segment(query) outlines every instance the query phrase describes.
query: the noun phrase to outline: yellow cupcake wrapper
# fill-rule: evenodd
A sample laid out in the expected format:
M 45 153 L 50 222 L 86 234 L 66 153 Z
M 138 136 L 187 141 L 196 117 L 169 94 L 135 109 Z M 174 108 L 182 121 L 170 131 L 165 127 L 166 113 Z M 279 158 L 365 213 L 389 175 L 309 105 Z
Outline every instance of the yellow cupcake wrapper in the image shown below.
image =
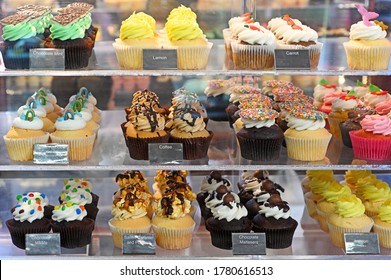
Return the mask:
M 49 137 L 49 133 L 47 133 L 39 137 L 29 138 L 18 139 L 12 138 L 8 138 L 5 136 L 3 136 L 6 146 L 8 153 L 10 159 L 16 161 L 28 161 L 33 160 L 33 156 L 34 144 L 41 144 L 48 143 Z
M 373 226 L 373 232 L 377 233 L 380 246 L 384 247 L 385 248 L 391 248 L 391 228 L 388 228 L 378 225 L 375 223 Z
M 347 58 L 348 64 L 350 70 L 387 70 L 389 64 L 391 53 L 391 46 L 360 46 L 354 45 L 348 42 L 343 43 L 345 50 Z
M 145 233 L 149 233 L 151 228 L 151 225 L 141 228 L 119 228 L 112 225 L 111 222 L 114 219 L 110 219 L 108 222 L 109 227 L 112 234 L 113 242 L 115 247 L 120 248 L 122 248 L 122 235 L 125 234 L 134 234 Z
M 81 160 L 85 160 L 90 158 L 92 153 L 95 140 L 96 136 L 96 134 L 83 138 L 63 138 L 57 137 L 50 133 L 50 137 L 53 143 L 66 144 L 68 144 L 68 154 L 69 160 L 77 160 L 75 161 Z
M 286 141 L 288 157 L 296 160 L 307 161 L 319 161 L 324 159 L 326 154 L 329 142 L 331 138 L 331 133 L 326 139 L 326 137 L 319 139 L 305 139 L 290 137 L 285 136 L 285 141 Z
M 195 227 L 195 222 L 190 228 L 180 229 L 174 229 L 158 227 L 154 225 L 152 225 L 153 230 L 156 235 L 156 241 L 157 245 L 165 249 L 182 249 L 190 247 L 192 239 L 192 235 Z
M 344 247 L 344 233 L 361 233 L 370 232 L 372 227 L 374 223 L 372 219 L 371 224 L 364 226 L 361 228 L 346 228 L 340 227 L 333 225 L 328 222 L 329 231 L 332 243 L 336 246 L 342 248 Z

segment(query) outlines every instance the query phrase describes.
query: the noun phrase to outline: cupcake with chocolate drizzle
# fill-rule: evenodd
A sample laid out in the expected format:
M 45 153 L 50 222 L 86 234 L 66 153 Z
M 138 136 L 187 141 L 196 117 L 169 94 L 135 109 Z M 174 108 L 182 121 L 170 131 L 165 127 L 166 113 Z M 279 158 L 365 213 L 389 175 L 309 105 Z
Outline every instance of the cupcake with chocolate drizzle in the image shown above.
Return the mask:
M 148 184 L 148 180 L 144 176 L 143 172 L 142 172 L 138 170 L 133 170 L 129 171 L 126 171 L 118 174 L 115 179 L 116 182 L 120 188 L 123 188 L 130 184 L 132 185 L 136 184 L 140 184 L 144 189 L 147 192 L 149 192 Z
M 249 172 L 244 172 L 241 177 L 240 181 L 238 182 L 239 194 L 238 194 L 240 198 L 241 203 L 244 204 L 248 201 L 253 198 L 253 193 L 261 188 L 262 184 L 263 181 L 267 179 L 268 172 L 267 171 L 257 170 L 246 177 L 246 174 L 249 174 Z
M 205 123 L 200 113 L 189 104 L 186 104 L 183 110 L 176 115 L 172 121 L 173 130 L 170 131 L 169 143 L 182 143 L 184 152 L 184 159 L 189 160 L 198 159 L 206 157 L 209 146 L 213 136 L 213 133 L 207 130 Z
M 279 194 L 274 193 L 260 206 L 259 213 L 252 220 L 254 232 L 262 232 L 266 234 L 266 248 L 277 249 L 286 248 L 291 246 L 294 233 L 298 225 L 297 221 L 291 217 L 290 208 L 287 202 L 282 200 Z
M 152 220 L 152 227 L 155 233 L 157 245 L 165 249 L 183 249 L 190 246 L 195 225 L 193 218 L 189 215 L 191 206 L 190 201 L 186 199 L 185 194 L 173 190 L 167 192 L 158 200 L 154 204 L 155 215 Z
M 187 171 L 185 170 L 159 170 L 155 172 L 157 174 L 154 178 L 155 182 L 152 186 L 154 192 L 153 196 L 155 200 L 160 199 L 165 191 L 170 188 L 168 184 L 169 180 L 171 185 L 174 182 L 187 183 L 186 176 L 187 178 Z
M 131 110 L 127 117 L 129 121 L 121 124 L 126 144 L 128 148 L 130 157 L 137 160 L 149 160 L 148 151 L 148 143 L 163 143 L 168 142 L 169 136 L 164 129 L 165 124 L 165 120 L 164 116 L 154 110 L 150 103 L 149 106 L 145 104 L 136 104 Z

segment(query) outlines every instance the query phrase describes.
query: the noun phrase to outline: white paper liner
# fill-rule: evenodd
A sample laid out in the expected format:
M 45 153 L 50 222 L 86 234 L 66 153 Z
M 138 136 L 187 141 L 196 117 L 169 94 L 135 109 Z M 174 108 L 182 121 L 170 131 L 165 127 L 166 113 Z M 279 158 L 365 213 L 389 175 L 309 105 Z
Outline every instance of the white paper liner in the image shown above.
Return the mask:
M 182 249 L 190 247 L 192 239 L 192 235 L 195 227 L 195 222 L 190 228 L 180 229 L 174 229 L 158 227 L 152 224 L 152 228 L 156 235 L 156 242 L 158 246 L 167 249 Z
M 143 48 L 140 46 L 128 46 L 114 42 L 113 45 L 116 54 L 117 60 L 119 64 L 122 69 L 132 69 L 141 70 L 143 65 L 142 59 L 143 60 L 142 52 Z
M 317 68 L 319 62 L 320 56 L 321 51 L 323 46 L 323 43 L 318 42 L 315 44 L 309 46 L 293 45 L 285 44 L 280 40 L 278 41 L 277 42 L 277 49 L 281 49 L 300 50 L 309 50 L 310 64 L 311 68 Z
M 316 203 L 314 201 L 308 197 L 312 195 L 312 193 L 311 192 L 307 192 L 304 196 L 305 203 L 310 217 L 316 219 L 317 219 Z
M 47 133 L 39 137 L 29 138 L 18 139 L 12 138 L 8 138 L 5 136 L 3 136 L 6 146 L 8 153 L 10 159 L 16 161 L 28 161 L 33 160 L 33 156 L 34 144 L 41 144 L 48 143 L 49 137 L 49 133 Z
M 196 70 L 205 69 L 208 63 L 208 59 L 213 43 L 208 42 L 208 45 L 194 46 L 182 46 L 174 47 L 176 46 L 168 47 L 163 47 L 166 49 L 177 49 L 178 69 L 183 70 Z
M 255 70 L 262 69 L 272 69 L 274 66 L 274 51 L 276 47 L 275 45 L 248 45 L 242 44 L 237 41 L 231 41 L 232 55 L 235 69 L 251 69 Z
M 151 225 L 141 228 L 119 228 L 112 225 L 111 222 L 114 219 L 110 219 L 108 222 L 109 227 L 112 234 L 113 242 L 115 247 L 120 248 L 122 248 L 122 235 L 125 234 L 132 234 L 145 233 L 149 233 L 151 228 Z
M 387 70 L 389 64 L 391 53 L 391 46 L 367 46 L 369 47 L 355 45 L 348 42 L 343 43 L 347 58 L 348 65 L 350 70 Z
M 333 225 L 328 222 L 329 232 L 331 239 L 332 243 L 336 246 L 342 248 L 344 247 L 344 233 L 361 233 L 370 232 L 372 227 L 374 223 L 372 219 L 372 222 L 368 225 L 364 226 L 361 228 L 346 228 L 340 227 Z
M 287 148 L 288 157 L 292 159 L 304 161 L 319 161 L 324 159 L 326 154 L 328 145 L 332 136 L 331 134 L 326 139 L 326 137 L 319 139 L 305 139 L 286 136 L 285 137 Z
M 385 248 L 391 248 L 391 228 L 387 228 L 376 224 L 377 223 L 374 223 L 373 228 L 373 232 L 377 233 L 380 246 L 384 247 Z
M 81 160 L 85 160 L 90 158 L 92 153 L 93 148 L 95 139 L 96 139 L 96 134 L 91 134 L 93 135 L 83 138 L 63 138 L 57 137 L 52 134 L 50 134 L 50 138 L 53 143 L 66 144 L 68 145 L 68 156 L 69 160 L 77 160 L 75 161 Z

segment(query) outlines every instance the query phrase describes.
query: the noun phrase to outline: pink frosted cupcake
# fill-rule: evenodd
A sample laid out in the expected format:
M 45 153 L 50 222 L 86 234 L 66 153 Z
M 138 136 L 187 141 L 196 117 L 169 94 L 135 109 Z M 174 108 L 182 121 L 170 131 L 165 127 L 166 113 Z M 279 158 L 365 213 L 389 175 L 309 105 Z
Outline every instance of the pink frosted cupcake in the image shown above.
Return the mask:
M 367 115 L 361 122 L 362 130 L 350 131 L 350 136 L 352 143 L 354 154 L 354 156 L 362 159 L 369 160 L 387 160 L 391 159 L 391 119 L 386 116 L 376 115 Z
M 391 98 L 389 98 L 381 102 L 376 104 L 375 108 L 377 113 L 380 115 L 388 115 L 391 111 Z
M 323 79 L 321 79 L 318 85 L 315 86 L 313 95 L 314 99 L 314 106 L 319 109 L 323 104 L 325 95 L 332 92 L 338 92 L 342 90 L 335 85 L 334 84 L 330 84 L 327 80 Z
M 367 105 L 373 108 L 375 108 L 377 104 L 382 102 L 386 100 L 391 98 L 391 96 L 388 92 L 388 91 L 381 90 L 380 88 L 372 84 L 369 87 L 369 91 L 366 95 L 365 93 L 364 97 L 363 97 L 365 105 Z
M 337 91 L 326 93 L 323 100 L 323 104 L 319 109 L 319 111 L 329 114 L 332 110 L 332 103 L 334 99 L 339 98 L 346 95 L 346 92 Z

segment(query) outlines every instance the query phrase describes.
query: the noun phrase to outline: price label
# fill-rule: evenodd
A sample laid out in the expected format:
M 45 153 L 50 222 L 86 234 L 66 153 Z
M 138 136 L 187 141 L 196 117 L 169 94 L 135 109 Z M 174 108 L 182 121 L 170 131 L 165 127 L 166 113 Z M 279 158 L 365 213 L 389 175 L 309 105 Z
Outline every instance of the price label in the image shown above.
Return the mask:
M 309 51 L 307 50 L 282 49 L 281 49 L 277 49 L 279 50 L 275 50 L 275 69 L 278 70 L 308 70 L 311 68 L 310 64 Z
M 150 49 L 143 49 L 143 69 L 146 70 L 169 70 L 176 69 L 178 68 L 177 63 L 177 50 Z
M 41 70 L 47 70 L 45 69 L 54 70 L 65 70 L 65 50 L 63 49 L 38 48 L 36 49 L 30 49 L 30 69 Z
M 53 233 L 51 234 L 26 234 L 26 246 L 25 251 L 26 255 L 61 255 L 60 238 L 60 233 Z
M 67 164 L 69 163 L 68 156 L 68 145 L 64 144 L 51 143 L 49 144 L 35 144 L 33 153 L 34 159 L 34 163 L 37 164 Z
M 233 245 L 232 249 L 234 255 L 266 255 L 266 237 L 265 233 L 232 233 L 232 245 Z
M 125 254 L 147 254 L 152 255 L 156 253 L 156 244 L 155 235 L 153 234 L 126 234 L 122 235 L 122 253 Z
M 345 253 L 348 255 L 355 255 L 376 254 L 380 254 L 380 251 L 377 233 L 344 233 L 345 249 Z
M 177 164 L 183 161 L 183 145 L 180 143 L 150 143 L 148 147 L 148 152 L 149 160 L 151 164 Z

